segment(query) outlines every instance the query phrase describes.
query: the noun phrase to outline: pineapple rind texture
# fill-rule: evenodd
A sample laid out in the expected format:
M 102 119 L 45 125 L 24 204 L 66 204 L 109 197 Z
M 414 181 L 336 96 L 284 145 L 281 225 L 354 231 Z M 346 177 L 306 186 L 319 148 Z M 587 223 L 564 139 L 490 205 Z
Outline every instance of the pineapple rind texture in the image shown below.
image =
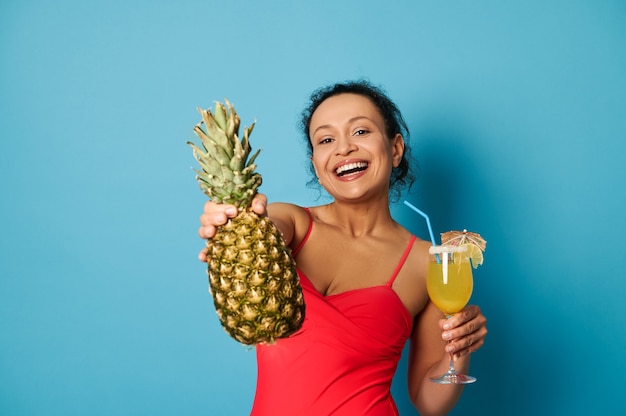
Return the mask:
M 262 343 L 274 344 L 277 339 L 286 337 L 294 333 L 301 327 L 305 314 L 305 308 L 300 284 L 293 260 L 282 236 L 276 227 L 268 218 L 261 217 L 247 208 L 217 230 L 216 236 L 206 243 L 209 250 L 209 265 L 208 269 L 210 288 L 219 320 L 228 334 L 242 344 L 251 345 Z
M 302 290 L 290 250 L 276 226 L 266 217 L 260 217 L 249 208 L 262 180 L 254 162 L 260 150 L 251 155 L 249 138 L 254 126 L 244 127 L 244 136 L 239 138 L 240 119 L 231 103 L 225 100 L 225 105 L 217 102 L 214 111 L 198 109 L 203 120 L 194 127 L 194 131 L 201 140 L 201 148 L 188 141 L 201 168 L 196 171 L 198 184 L 203 192 L 214 202 L 233 204 L 239 208 L 239 214 L 224 225 L 217 227 L 216 235 L 207 242 L 209 285 L 218 317 L 223 327 L 231 337 L 244 344 L 274 343 L 277 339 L 289 336 L 300 328 L 304 319 L 305 308 Z

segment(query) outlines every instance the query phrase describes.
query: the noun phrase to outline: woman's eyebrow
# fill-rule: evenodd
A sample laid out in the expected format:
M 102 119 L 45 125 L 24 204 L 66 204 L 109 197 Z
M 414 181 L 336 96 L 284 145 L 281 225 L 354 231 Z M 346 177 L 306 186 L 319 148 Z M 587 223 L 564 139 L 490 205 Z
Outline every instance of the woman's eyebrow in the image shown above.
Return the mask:
M 360 120 L 364 119 L 365 120 L 372 121 L 369 117 L 363 116 L 356 116 L 354 117 L 349 119 L 348 122 L 351 123 Z M 323 129 L 330 128 L 334 127 L 333 126 L 329 124 L 325 124 L 325 125 L 318 126 L 312 133 L 312 135 L 316 134 L 317 131 Z

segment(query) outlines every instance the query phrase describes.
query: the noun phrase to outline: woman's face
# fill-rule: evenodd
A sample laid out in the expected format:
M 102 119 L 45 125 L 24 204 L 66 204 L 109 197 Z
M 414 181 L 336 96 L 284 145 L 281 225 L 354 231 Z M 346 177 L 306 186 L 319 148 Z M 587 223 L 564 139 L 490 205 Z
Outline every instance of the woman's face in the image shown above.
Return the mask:
M 313 148 L 312 162 L 321 185 L 336 199 L 352 200 L 366 196 L 383 196 L 387 198 L 390 177 L 392 168 L 398 166 L 404 150 L 404 143 L 400 133 L 391 140 L 386 136 L 385 123 L 376 106 L 366 97 L 356 94 L 347 93 L 330 97 L 320 104 L 311 117 L 310 128 L 310 140 Z

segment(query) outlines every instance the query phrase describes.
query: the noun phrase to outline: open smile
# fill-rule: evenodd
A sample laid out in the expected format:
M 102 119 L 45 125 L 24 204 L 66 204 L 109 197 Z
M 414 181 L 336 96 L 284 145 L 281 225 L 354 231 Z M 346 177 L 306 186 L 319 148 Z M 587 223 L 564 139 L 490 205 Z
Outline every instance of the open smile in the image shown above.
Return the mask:
M 360 161 L 358 162 L 354 162 L 342 165 L 335 169 L 336 176 L 343 177 L 355 174 L 364 171 L 368 168 L 368 163 L 364 161 Z

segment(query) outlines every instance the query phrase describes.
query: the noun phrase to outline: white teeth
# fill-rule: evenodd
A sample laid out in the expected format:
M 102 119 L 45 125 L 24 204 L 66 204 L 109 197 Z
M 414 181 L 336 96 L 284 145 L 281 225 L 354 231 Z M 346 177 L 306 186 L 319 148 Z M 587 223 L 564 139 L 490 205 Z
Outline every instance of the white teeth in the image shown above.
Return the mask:
M 356 163 L 351 163 L 344 165 L 341 166 L 336 169 L 336 174 L 339 175 L 347 171 L 365 168 L 369 165 L 365 162 L 354 162 Z

